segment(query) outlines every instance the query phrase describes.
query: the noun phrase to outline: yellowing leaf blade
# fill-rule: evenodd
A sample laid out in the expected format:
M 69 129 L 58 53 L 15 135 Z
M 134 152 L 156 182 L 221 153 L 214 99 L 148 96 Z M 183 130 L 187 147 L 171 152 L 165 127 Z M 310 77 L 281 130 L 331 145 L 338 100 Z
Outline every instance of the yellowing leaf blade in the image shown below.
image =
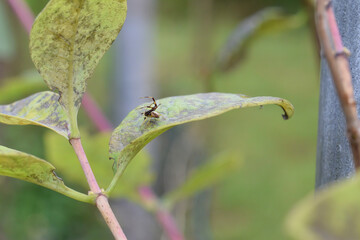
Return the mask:
M 24 99 L 20 100 L 8 105 L 0 105 L 0 122 L 3 123 L 13 125 L 37 125 L 45 127 L 50 129 L 67 138 L 68 138 L 70 133 L 69 128 L 69 121 L 63 109 L 58 102 L 59 96 L 58 94 L 49 91 L 45 91 L 30 96 Z
M 11 177 L 19 179 L 39 185 L 60 193 L 72 198 L 76 199 L 80 201 L 87 202 L 91 203 L 93 201 L 92 197 L 85 195 L 67 187 L 59 177 L 55 173 L 55 167 L 49 163 L 32 155 L 28 154 L 4 147 L 5 146 L 0 146 L 0 175 Z
M 160 118 L 147 120 L 144 121 L 144 107 L 150 104 L 145 104 L 131 111 L 118 127 L 113 132 L 110 142 L 110 159 L 114 160 L 114 170 L 116 174 L 108 189 L 111 191 L 117 180 L 133 157 L 148 143 L 162 133 L 174 126 L 194 121 L 202 120 L 208 118 L 213 117 L 234 109 L 271 104 L 279 105 L 286 112 L 283 116 L 285 120 L 293 115 L 293 106 L 286 100 L 274 97 L 257 97 L 251 98 L 243 95 L 223 93 L 204 93 L 191 95 L 171 97 L 158 100 L 157 103 L 161 104 L 156 111 L 160 114 Z
M 58 91 L 61 96 L 59 101 L 66 111 L 69 116 L 71 124 L 71 130 L 73 137 L 79 137 L 76 120 L 82 97 L 86 88 L 86 81 L 92 74 L 96 66 L 103 55 L 111 45 L 120 31 L 125 20 L 127 7 L 126 0 L 50 0 L 43 11 L 39 15 L 36 19 L 30 35 L 30 49 L 32 60 L 47 84 L 51 90 Z

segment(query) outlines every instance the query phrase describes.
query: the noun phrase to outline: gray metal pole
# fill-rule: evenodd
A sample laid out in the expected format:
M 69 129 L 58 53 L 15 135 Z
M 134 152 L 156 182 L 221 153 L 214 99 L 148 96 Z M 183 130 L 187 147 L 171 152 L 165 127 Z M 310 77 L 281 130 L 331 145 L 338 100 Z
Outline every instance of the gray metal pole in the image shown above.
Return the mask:
M 354 175 L 354 168 L 352 160 L 352 154 L 346 134 L 346 125 L 345 120 L 331 76 L 329 69 L 324 56 L 322 56 L 321 65 L 321 77 L 320 94 L 319 115 L 318 136 L 317 155 L 316 178 L 316 188 L 319 189 L 334 181 Z M 358 104 L 360 101 L 360 43 L 359 39 L 360 31 L 360 0 L 333 0 L 333 4 L 337 21 L 344 45 L 351 51 L 350 62 L 350 66 L 353 79 L 355 98 Z M 357 109 L 359 110 L 359 104 Z

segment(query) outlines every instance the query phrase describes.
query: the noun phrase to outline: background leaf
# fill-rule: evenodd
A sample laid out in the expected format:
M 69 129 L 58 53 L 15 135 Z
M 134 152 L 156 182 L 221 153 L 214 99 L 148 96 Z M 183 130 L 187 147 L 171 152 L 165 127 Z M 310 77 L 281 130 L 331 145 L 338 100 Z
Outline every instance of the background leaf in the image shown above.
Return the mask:
M 30 36 L 30 49 L 32 60 L 47 84 L 51 90 L 58 91 L 61 96 L 60 101 L 61 105 L 65 108 L 70 120 L 71 128 L 71 132 L 75 137 L 79 137 L 79 133 L 77 127 L 77 114 L 81 103 L 81 99 L 86 87 L 86 81 L 92 74 L 96 66 L 103 55 L 111 45 L 120 31 L 125 20 L 127 7 L 126 0 L 75 0 L 71 1 L 63 0 L 51 0 L 35 20 Z
M 69 137 L 69 122 L 67 117 L 64 111 L 58 102 L 59 96 L 58 94 L 49 91 L 45 91 L 30 96 L 26 98 L 13 103 L 8 105 L 0 105 L 0 122 L 3 123 L 13 125 L 37 125 L 45 127 L 50 129 L 67 138 Z
M 36 184 L 50 189 L 72 198 L 76 199 L 80 201 L 92 203 L 94 198 L 78 192 L 65 186 L 61 178 L 60 178 L 54 173 L 55 167 L 49 163 L 32 155 L 28 154 L 4 147 L 5 146 L 0 146 L 0 175 L 16 178 Z
M 306 20 L 306 14 L 302 12 L 292 15 L 285 15 L 281 8 L 273 7 L 269 7 L 259 11 L 242 21 L 230 36 L 225 44 L 219 52 L 215 64 L 215 70 L 226 71 L 230 70 L 244 59 L 246 53 L 249 49 L 250 46 L 257 38 L 266 34 L 295 28 L 304 24 Z
M 5 1 L 1 1 L 0 4 L 0 56 L 0 60 L 9 60 L 9 59 L 14 57 L 16 52 L 15 49 L 15 41 L 11 27 L 9 19 L 9 17 L 7 9 L 5 5 Z
M 240 165 L 240 162 L 238 158 L 239 154 L 229 153 L 222 153 L 215 157 L 198 168 L 194 169 L 184 183 L 176 189 L 168 193 L 163 197 L 164 201 L 169 208 L 178 201 L 189 197 L 196 193 L 209 187 L 227 176 L 229 176 L 233 171 L 237 171 Z
M 244 95 L 221 93 L 203 93 L 191 95 L 171 97 L 158 100 L 157 103 L 162 105 L 156 111 L 161 115 L 159 119 L 149 119 L 144 121 L 143 114 L 145 110 L 142 107 L 149 105 L 149 103 L 143 105 L 131 111 L 118 127 L 114 131 L 111 137 L 110 144 L 110 159 L 114 160 L 114 171 L 116 174 L 108 189 L 110 191 L 132 158 L 148 143 L 153 139 L 172 127 L 178 125 L 193 121 L 200 120 L 216 116 L 231 110 L 246 107 L 267 105 L 268 104 L 275 104 L 281 106 L 285 112 L 283 116 L 285 120 L 293 115 L 293 106 L 286 100 L 273 97 L 257 97 L 251 98 Z
M 353 179 L 349 179 L 335 184 L 319 192 L 314 197 L 313 193 L 297 205 L 291 212 L 287 220 L 287 229 L 290 235 L 295 239 L 304 240 L 302 239 L 313 240 L 326 240 L 330 239 L 335 240 L 360 239 L 360 196 L 359 192 L 360 186 L 360 176 L 359 174 Z
M 78 160 L 70 144 L 58 135 L 52 132 L 47 132 L 45 135 L 45 153 L 48 160 L 57 166 L 57 171 L 73 183 L 88 189 L 88 185 L 83 172 L 79 164 L 77 164 Z M 107 186 L 113 178 L 113 172 L 111 171 L 112 161 L 108 161 L 108 150 L 107 150 L 111 133 L 100 133 L 92 136 L 86 135 L 86 131 L 83 131 L 82 138 L 82 142 L 90 163 L 98 182 L 101 187 Z M 149 185 L 153 178 L 153 176 L 150 171 L 150 157 L 144 150 L 136 156 L 136 160 L 131 164 L 124 175 L 119 182 L 117 187 L 112 193 L 112 197 L 125 197 L 134 200 L 138 200 L 138 195 L 137 190 L 140 186 Z
M 31 71 L 32 72 L 25 72 L 19 76 L 6 79 L 3 80 L 0 87 L 0 104 L 7 104 L 26 97 L 37 92 L 46 90 L 47 89 L 46 85 L 39 74 Z

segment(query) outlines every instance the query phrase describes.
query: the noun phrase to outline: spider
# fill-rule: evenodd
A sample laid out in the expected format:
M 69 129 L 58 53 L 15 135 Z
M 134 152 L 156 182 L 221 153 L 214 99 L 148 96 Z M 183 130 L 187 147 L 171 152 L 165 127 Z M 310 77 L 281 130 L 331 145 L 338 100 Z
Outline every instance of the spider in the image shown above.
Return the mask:
M 141 114 L 144 115 L 144 121 L 147 118 L 159 118 L 160 116 L 160 114 L 155 111 L 161 104 L 157 104 L 155 98 L 153 97 L 147 96 L 142 98 L 149 98 L 153 100 L 153 103 L 148 106 L 145 106 L 145 108 L 149 108 L 149 110 L 145 111 L 145 112 Z

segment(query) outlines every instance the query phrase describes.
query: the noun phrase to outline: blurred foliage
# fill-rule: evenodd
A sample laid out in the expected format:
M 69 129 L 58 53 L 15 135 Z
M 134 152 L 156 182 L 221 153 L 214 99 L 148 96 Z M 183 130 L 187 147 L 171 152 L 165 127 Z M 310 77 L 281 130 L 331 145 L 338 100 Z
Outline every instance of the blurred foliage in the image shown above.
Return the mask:
M 15 57 L 15 42 L 13 29 L 11 27 L 9 19 L 9 14 L 7 11 L 7 9 L 4 1 L 0 1 L 0 36 L 1 34 L 0 41 L 0 61 L 5 61 Z
M 360 196 L 358 192 L 360 187 L 360 175 L 358 174 L 355 178 L 344 180 L 318 192 L 314 195 L 313 193 L 296 206 L 288 217 L 287 222 L 287 228 L 288 232 L 294 239 L 301 240 L 305 239 L 310 240 L 326 240 L 330 239 L 335 240 L 345 240 L 360 239 Z
M 183 183 L 177 188 L 167 193 L 163 198 L 166 205 L 172 209 L 175 203 L 181 200 L 189 198 L 195 194 L 209 187 L 219 181 L 222 180 L 228 176 L 233 172 L 238 170 L 241 165 L 241 161 L 239 159 L 240 154 L 236 153 L 229 153 L 225 152 L 218 155 L 208 161 L 198 168 L 194 169 L 189 175 L 185 182 Z
M 23 73 L 18 76 L 5 79 L 3 79 L 0 88 L 0 104 L 9 104 L 16 101 L 26 97 L 37 92 L 42 91 L 48 89 L 46 85 L 38 73 L 32 70 Z
M 35 16 L 39 14 L 40 12 L 45 6 L 49 0 L 25 0 L 32 10 L 34 12 Z
M 89 240 L 108 239 L 112 238 L 111 232 L 107 228 L 104 222 L 100 217 L 94 219 L 94 214 L 96 214 L 96 209 L 91 205 L 85 204 L 63 196 L 57 193 L 32 184 L 14 181 L 2 183 L 2 189 L 8 189 L 12 186 L 12 190 L 6 192 L 6 197 L 0 197 L 0 206 L 1 216 L 0 221 L 2 230 L 7 239 L 26 240 L 62 240 L 85 239 Z
M 211 1 L 214 7 L 212 8 L 216 9 L 215 15 L 231 14 L 238 17 L 248 15 L 262 8 L 270 6 L 278 6 L 284 8 L 287 12 L 294 13 L 298 11 L 302 5 L 304 0 L 289 1 L 287 0 L 254 0 L 250 1 L 244 0 L 206 0 Z M 163 0 L 159 0 L 158 6 L 160 10 L 161 15 L 173 18 L 176 17 L 180 18 L 185 15 L 189 12 L 188 5 L 189 1 L 177 0 L 169 1 Z M 200 1 L 198 0 L 192 0 L 195 1 Z
M 230 36 L 224 45 L 220 50 L 215 62 L 214 71 L 228 71 L 239 65 L 245 58 L 247 51 L 249 51 L 251 46 L 255 40 L 267 34 L 275 33 L 281 31 L 297 28 L 304 25 L 306 20 L 306 16 L 304 12 L 300 11 L 296 14 L 288 16 L 284 14 L 283 10 L 279 8 L 269 7 L 259 11 L 242 21 Z

